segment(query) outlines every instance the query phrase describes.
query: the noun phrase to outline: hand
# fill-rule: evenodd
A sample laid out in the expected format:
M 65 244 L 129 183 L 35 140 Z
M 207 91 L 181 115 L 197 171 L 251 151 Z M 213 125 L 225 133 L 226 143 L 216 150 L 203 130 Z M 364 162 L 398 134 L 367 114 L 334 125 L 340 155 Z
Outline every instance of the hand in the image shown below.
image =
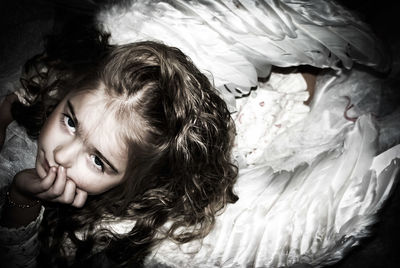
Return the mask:
M 28 198 L 37 198 L 53 202 L 58 202 L 68 204 L 70 204 L 75 207 L 83 207 L 87 197 L 87 192 L 84 191 L 77 188 L 75 183 L 71 180 L 67 178 L 65 168 L 61 166 L 57 167 L 51 167 L 48 173 L 44 178 L 40 178 L 37 174 L 35 169 L 29 169 L 19 172 L 14 178 L 12 188 L 14 190 L 14 195 L 27 197 Z

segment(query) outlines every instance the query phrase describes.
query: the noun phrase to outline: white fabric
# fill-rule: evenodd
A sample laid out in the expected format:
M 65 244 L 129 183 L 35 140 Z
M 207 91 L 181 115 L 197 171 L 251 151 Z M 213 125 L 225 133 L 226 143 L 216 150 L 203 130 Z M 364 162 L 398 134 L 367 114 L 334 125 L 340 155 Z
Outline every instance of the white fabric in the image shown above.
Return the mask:
M 345 119 L 343 115 L 347 101 L 344 95 L 356 100 L 361 91 L 351 86 L 356 85 L 368 91 L 374 90 L 374 80 L 363 73 L 354 71 L 339 76 L 327 74 L 319 78 L 316 99 L 311 110 L 299 115 L 299 120 L 293 123 L 289 120 L 282 127 L 285 131 L 271 134 L 271 142 L 257 148 L 264 152 L 280 147 L 281 157 L 274 167 L 275 171 L 269 163 L 248 163 L 247 158 L 237 159 L 241 168 L 235 190 L 240 198 L 237 203 L 229 205 L 225 212 L 218 216 L 216 226 L 203 241 L 195 241 L 179 247 L 171 241 L 165 241 L 147 258 L 146 265 L 150 267 L 162 265 L 174 267 L 247 267 L 250 263 L 257 267 L 273 267 L 301 262 L 311 263 L 316 266 L 333 262 L 341 258 L 348 249 L 358 243 L 359 238 L 368 234 L 367 227 L 376 221 L 375 213 L 387 198 L 394 182 L 394 175 L 399 166 L 400 148 L 396 146 L 375 158 L 379 147 L 378 140 L 379 133 L 371 115 L 361 115 L 355 124 Z M 247 105 L 271 100 L 265 95 L 281 96 L 281 103 L 288 103 L 286 99 L 297 99 L 298 105 L 305 98 L 304 83 L 297 74 L 279 75 L 272 73 L 271 80 L 253 92 L 248 101 L 241 99 L 237 100 L 238 115 L 248 111 L 255 112 L 248 115 L 256 122 L 274 113 L 278 115 L 293 114 L 295 105 L 279 105 L 263 110 L 262 106 L 252 107 Z M 1 155 L 2 171 L 2 182 L 9 183 L 14 173 L 24 168 L 33 166 L 36 146 L 26 136 L 25 132 L 14 123 L 9 128 L 6 143 Z M 127 233 L 134 223 L 126 222 L 108 222 L 104 223 L 119 233 Z M 237 123 L 238 133 L 244 137 L 254 131 L 245 124 Z M 12 232 L 16 238 L 26 235 L 26 229 Z M 235 149 L 239 154 L 254 149 L 250 143 L 249 148 Z M 29 231 L 33 238 L 40 216 Z M 312 152 L 304 159 L 305 154 L 299 154 L 307 148 Z M 258 130 L 264 131 L 265 127 L 260 123 Z M 288 143 L 275 144 L 282 139 Z M 14 150 L 21 150 L 17 158 Z M 365 81 L 369 87 L 357 81 Z M 274 82 L 285 81 L 289 82 L 280 84 Z M 257 95 L 258 90 L 266 92 Z M 379 131 L 385 131 L 384 124 Z M 265 121 L 269 127 L 272 122 Z M 314 139 L 313 147 L 309 142 Z M 38 252 L 31 246 L 32 252 Z
M 382 81 L 355 69 L 349 71 L 325 73 L 318 78 L 316 94 L 309 110 L 301 102 L 307 97 L 303 81 L 296 75 L 271 75 L 269 82 L 258 85 L 257 76 L 269 76 L 270 65 L 287 66 L 309 64 L 317 67 L 350 68 L 355 61 L 384 71 L 388 66 L 379 43 L 355 17 L 332 1 L 290 1 L 205 1 L 131 1 L 125 8 L 117 7 L 106 9 L 98 17 L 99 25 L 111 32 L 113 42 L 119 44 L 141 40 L 156 39 L 181 48 L 204 71 L 209 72 L 229 105 L 234 110 L 238 133 L 234 156 L 240 167 L 239 176 L 235 189 L 240 199 L 218 216 L 215 227 L 206 238 L 179 246 L 168 240 L 161 243 L 146 259 L 147 267 L 278 267 L 303 262 L 318 266 L 334 263 L 362 238 L 368 234 L 368 227 L 377 220 L 376 213 L 390 194 L 399 165 L 400 147 L 393 145 L 399 142 L 399 111 L 380 117 L 378 108 L 383 90 Z M 31 165 L 33 155 L 24 156 L 26 136 L 3 150 L 2 185 L 9 183 L 14 173 Z M 118 232 L 130 231 L 130 223 L 106 222 L 108 226 Z M 356 122 L 346 120 L 345 115 L 357 118 Z M 231 95 L 221 91 L 227 85 Z M 17 149 L 18 159 L 11 164 L 16 153 Z M 275 115 L 280 121 L 271 120 Z M 346 112 L 352 103 L 354 107 Z
M 257 90 L 253 90 L 249 96 L 245 98 L 236 99 L 236 112 L 233 113 L 236 127 L 236 137 L 234 145 L 234 157 L 238 162 L 240 167 L 246 167 L 260 162 L 264 162 L 262 155 L 269 144 L 279 135 L 283 133 L 289 128 L 306 117 L 310 108 L 303 103 L 310 97 L 306 89 L 307 86 L 301 74 L 287 74 L 287 75 L 272 73 L 268 82 L 260 85 Z
M 293 124 L 289 122 L 281 127 L 285 130 L 276 135 L 268 119 L 278 115 L 294 115 L 291 106 L 278 105 L 279 109 L 272 108 L 264 115 L 258 102 L 264 99 L 273 100 L 277 93 L 285 92 L 284 87 L 275 92 L 271 91 L 269 97 L 265 97 L 265 92 L 256 96 L 255 107 L 249 108 L 246 112 L 255 111 L 245 124 L 240 124 L 240 112 L 236 119 L 239 135 L 251 137 L 258 131 L 264 131 L 264 124 L 271 130 L 272 140 L 265 142 L 261 140 L 247 141 L 235 148 L 238 154 L 244 156 L 254 149 L 262 152 L 257 158 L 245 157 L 236 157 L 241 168 L 235 190 L 240 200 L 234 204 L 229 204 L 225 212 L 218 216 L 216 226 L 204 240 L 191 242 L 180 246 L 171 241 L 164 241 L 147 260 L 147 267 L 157 267 L 161 264 L 167 267 L 275 267 L 288 266 L 298 263 L 307 263 L 317 267 L 334 263 L 342 258 L 349 249 L 359 243 L 360 238 L 369 235 L 368 227 L 377 221 L 376 213 L 389 195 L 400 166 L 400 144 L 379 155 L 379 136 L 386 126 L 381 124 L 379 129 L 375 119 L 368 110 L 373 108 L 359 105 L 348 111 L 348 116 L 358 117 L 355 123 L 346 119 L 344 115 L 348 104 L 348 99 L 365 103 L 372 92 L 383 89 L 376 87 L 380 81 L 365 73 L 354 70 L 340 75 L 331 72 L 318 78 L 316 98 L 309 113 L 299 113 L 300 120 Z M 285 76 L 288 81 L 286 90 L 298 94 L 305 91 L 298 91 L 291 81 L 293 77 Z M 271 84 L 267 83 L 259 90 L 272 89 Z M 400 128 L 391 135 L 399 137 Z M 237 102 L 239 107 L 247 100 L 241 100 Z M 400 113 L 390 115 L 399 119 Z M 271 81 L 276 80 L 272 72 Z
M 372 35 L 361 20 L 333 1 L 315 0 L 283 0 L 279 1 L 257 0 L 177 0 L 173 1 L 153 0 L 130 0 L 121 5 L 107 6 L 98 16 L 98 23 L 101 28 L 111 33 L 111 42 L 118 44 L 122 44 L 134 41 L 157 40 L 169 45 L 178 47 L 193 60 L 203 72 L 211 74 L 216 86 L 231 83 L 239 86 L 246 91 L 257 84 L 257 77 L 268 77 L 271 65 L 286 67 L 307 64 L 322 68 L 329 67 L 338 69 L 351 68 L 354 62 L 372 66 L 380 70 L 388 70 L 390 61 L 380 44 L 379 40 Z

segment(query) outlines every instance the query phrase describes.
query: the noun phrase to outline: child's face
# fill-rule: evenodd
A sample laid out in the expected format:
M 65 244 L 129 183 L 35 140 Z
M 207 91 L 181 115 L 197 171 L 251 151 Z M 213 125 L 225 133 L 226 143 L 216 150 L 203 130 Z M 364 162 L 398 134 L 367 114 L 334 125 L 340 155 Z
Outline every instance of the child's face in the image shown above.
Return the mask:
M 78 188 L 90 194 L 100 194 L 122 183 L 127 164 L 127 150 L 123 145 L 119 133 L 120 128 L 112 113 L 106 107 L 106 97 L 101 90 L 72 93 L 68 94 L 52 113 L 41 130 L 38 142 L 38 152 L 36 162 L 36 170 L 41 178 L 45 177 L 51 166 L 63 166 L 67 172 L 67 178 L 72 180 Z

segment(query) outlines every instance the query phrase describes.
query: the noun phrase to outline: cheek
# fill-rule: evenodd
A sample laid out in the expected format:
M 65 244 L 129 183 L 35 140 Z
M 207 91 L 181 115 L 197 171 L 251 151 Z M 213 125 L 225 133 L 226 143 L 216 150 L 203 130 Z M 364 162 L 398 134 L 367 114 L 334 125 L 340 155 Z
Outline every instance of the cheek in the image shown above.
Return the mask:
M 105 175 L 96 173 L 97 172 L 92 171 L 83 163 L 81 158 L 78 165 L 78 162 L 73 168 L 67 169 L 67 177 L 74 181 L 77 187 L 82 190 L 87 192 L 90 195 L 95 195 L 100 194 L 122 183 L 122 179 L 116 178 L 111 178 Z
M 96 176 L 94 176 L 92 172 L 88 169 L 83 161 L 84 161 L 84 157 L 80 156 L 75 160 L 74 165 L 69 168 L 67 168 L 67 177 L 73 181 L 79 189 L 83 190 L 87 192 L 91 191 L 91 184 L 96 185 L 97 181 Z
M 90 195 L 96 195 L 101 194 L 119 185 L 119 183 L 106 182 L 102 182 L 95 178 L 86 177 L 84 178 L 78 178 L 73 180 L 79 182 L 76 182 L 78 188 L 82 190 L 87 192 Z

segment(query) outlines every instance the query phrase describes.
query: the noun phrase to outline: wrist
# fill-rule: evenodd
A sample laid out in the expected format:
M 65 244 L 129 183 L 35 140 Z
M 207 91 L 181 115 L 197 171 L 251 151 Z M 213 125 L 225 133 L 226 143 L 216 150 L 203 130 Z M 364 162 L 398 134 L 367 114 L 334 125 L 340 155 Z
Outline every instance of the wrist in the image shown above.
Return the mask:
M 25 205 L 29 206 L 33 204 L 37 204 L 41 201 L 37 198 L 33 196 L 25 194 L 18 190 L 14 183 L 13 183 L 9 189 L 9 190 L 7 193 L 7 197 L 10 204 L 14 203 L 17 207 L 25 206 Z
M 7 206 L 22 209 L 29 209 L 37 206 L 41 203 L 39 199 L 35 199 L 29 200 L 23 197 L 21 199 L 20 197 L 16 198 L 14 193 L 13 198 L 12 195 L 8 190 L 6 194 L 7 202 Z
M 7 193 L 6 200 L 4 207 L 3 206 L 2 216 L 0 220 L 0 225 L 9 228 L 18 228 L 27 225 L 37 218 L 41 210 L 40 200 L 33 197 L 22 194 L 12 185 Z

